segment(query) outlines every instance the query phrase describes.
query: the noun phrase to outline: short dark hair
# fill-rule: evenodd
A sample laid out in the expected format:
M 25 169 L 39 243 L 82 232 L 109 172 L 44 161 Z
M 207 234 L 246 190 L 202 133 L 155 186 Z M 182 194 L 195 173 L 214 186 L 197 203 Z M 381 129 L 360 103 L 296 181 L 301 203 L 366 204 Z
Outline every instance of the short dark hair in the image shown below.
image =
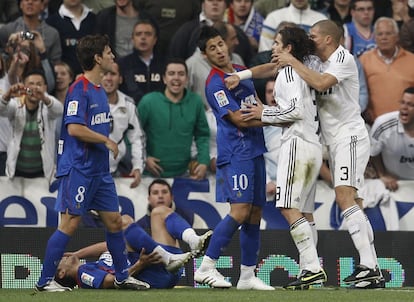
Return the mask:
M 180 64 L 184 66 L 185 67 L 185 71 L 188 76 L 188 68 L 184 59 L 175 57 L 170 57 L 172 58 L 168 58 L 165 65 L 164 66 L 163 71 L 163 75 L 165 75 L 168 67 L 171 64 Z
M 373 6 L 374 5 L 374 1 L 372 0 L 351 0 L 350 4 L 350 8 L 351 10 L 355 10 L 356 8 L 356 3 L 358 2 L 367 1 L 372 2 Z
M 409 87 L 404 90 L 404 93 L 413 94 L 414 94 L 414 86 L 410 87 Z
M 32 69 L 30 70 L 24 74 L 24 80 L 26 80 L 29 76 L 34 75 L 40 75 L 43 79 L 45 84 L 47 84 L 47 82 L 45 74 L 43 70 L 41 69 Z
M 172 188 L 170 184 L 165 180 L 160 178 L 157 178 L 152 181 L 148 187 L 148 195 L 150 195 L 151 191 L 153 185 L 158 184 L 167 186 L 171 194 L 172 194 Z
M 159 37 L 159 28 L 157 24 L 152 20 L 148 18 L 141 18 L 143 19 L 138 19 L 138 21 L 134 24 L 133 29 L 131 35 L 135 30 L 135 28 L 139 25 L 144 24 L 152 26 L 153 30 L 154 28 L 155 36 L 158 37 Z
M 198 46 L 202 52 L 205 52 L 206 47 L 208 40 L 209 40 L 218 36 L 222 37 L 221 36 L 220 33 L 218 30 L 211 26 L 203 26 L 201 29 L 198 41 Z
M 96 64 L 94 56 L 99 54 L 101 57 L 104 51 L 107 46 L 110 46 L 109 39 L 107 35 L 102 35 L 99 34 L 95 35 L 87 35 L 81 38 L 78 43 L 76 49 L 76 53 L 80 64 L 83 70 L 86 71 L 92 70 Z

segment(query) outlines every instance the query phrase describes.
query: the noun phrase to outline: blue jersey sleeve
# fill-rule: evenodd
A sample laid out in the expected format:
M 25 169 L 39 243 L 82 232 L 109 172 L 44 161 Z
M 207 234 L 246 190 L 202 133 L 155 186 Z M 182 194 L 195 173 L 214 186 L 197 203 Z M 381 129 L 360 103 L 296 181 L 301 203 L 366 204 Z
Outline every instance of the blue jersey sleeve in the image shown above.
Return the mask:
M 88 103 L 88 98 L 85 97 L 85 93 L 83 87 L 83 82 L 78 82 L 76 86 L 73 87 L 72 91 L 69 92 L 66 99 L 65 108 L 64 125 L 73 124 L 78 124 L 87 125 L 87 121 Z

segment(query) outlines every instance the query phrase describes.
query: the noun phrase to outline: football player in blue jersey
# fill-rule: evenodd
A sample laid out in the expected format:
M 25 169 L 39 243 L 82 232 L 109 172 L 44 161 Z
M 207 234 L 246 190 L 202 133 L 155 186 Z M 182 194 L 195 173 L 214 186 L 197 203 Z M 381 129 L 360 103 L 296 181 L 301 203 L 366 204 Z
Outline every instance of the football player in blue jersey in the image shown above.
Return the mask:
M 61 133 L 58 145 L 57 176 L 60 182 L 56 203 L 56 210 L 60 212 L 61 216 L 58 228 L 48 240 L 41 276 L 36 285 L 36 291 L 64 291 L 70 289 L 59 285 L 53 279 L 59 262 L 70 239 L 76 230 L 81 220 L 81 216 L 89 210 L 94 210 L 98 211 L 106 227 L 106 242 L 113 259 L 115 271 L 114 287 L 125 289 L 142 289 L 146 288 L 137 280 L 129 276 L 125 242 L 123 237 L 121 216 L 119 212 L 119 202 L 114 182 L 109 171 L 109 150 L 116 159 L 118 152 L 117 144 L 109 138 L 111 116 L 106 93 L 100 85 L 104 73 L 112 70 L 114 62 L 114 56 L 109 45 L 108 37 L 100 35 L 88 35 L 79 40 L 77 47 L 77 56 L 84 72 L 70 87 L 65 100 Z
M 262 208 L 266 200 L 265 187 L 266 174 L 263 155 L 266 151 L 262 129 L 263 123 L 255 120 L 243 122 L 241 109 L 247 104 L 256 104 L 256 92 L 252 80 L 242 81 L 238 87 L 232 91 L 225 88 L 224 79 L 228 74 L 241 70 L 243 67 L 231 64 L 228 48 L 221 36 L 214 28 L 206 26 L 201 29 L 199 45 L 201 51 L 212 67 L 211 71 L 206 81 L 206 97 L 212 109 L 217 121 L 217 144 L 216 201 L 230 203 L 230 213 L 216 226 L 201 265 L 194 275 L 194 280 L 199 283 L 206 284 L 216 288 L 228 288 L 232 286 L 216 268 L 216 263 L 222 251 L 228 244 L 234 234 L 240 228 L 241 264 L 240 278 L 237 284 L 238 289 L 272 290 L 274 289 L 255 276 L 255 271 L 260 242 L 260 224 L 262 213 Z

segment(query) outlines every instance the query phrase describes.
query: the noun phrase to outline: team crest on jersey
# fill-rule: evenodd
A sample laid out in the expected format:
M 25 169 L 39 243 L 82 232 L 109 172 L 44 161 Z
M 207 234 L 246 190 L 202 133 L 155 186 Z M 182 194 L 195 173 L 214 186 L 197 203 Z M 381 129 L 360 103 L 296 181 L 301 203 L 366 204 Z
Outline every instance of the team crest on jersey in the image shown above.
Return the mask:
M 74 100 L 68 103 L 67 116 L 69 116 L 76 115 L 78 110 L 78 101 Z
M 93 278 L 93 276 L 83 272 L 81 275 L 81 281 L 82 283 L 91 287 L 93 287 L 94 276 Z
M 221 90 L 214 93 L 214 96 L 219 106 L 222 107 L 229 104 L 229 101 L 224 91 L 225 90 Z

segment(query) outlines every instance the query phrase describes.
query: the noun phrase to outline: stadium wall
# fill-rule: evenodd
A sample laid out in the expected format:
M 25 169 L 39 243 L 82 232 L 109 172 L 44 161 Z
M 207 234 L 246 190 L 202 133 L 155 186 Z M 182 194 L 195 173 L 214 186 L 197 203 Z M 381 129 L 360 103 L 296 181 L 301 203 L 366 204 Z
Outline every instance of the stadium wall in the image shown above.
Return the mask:
M 47 241 L 54 230 L 53 228 L 22 228 L 2 227 L 0 233 L 0 280 L 1 288 L 32 288 L 39 277 Z M 389 231 L 385 232 L 376 232 L 376 244 L 380 267 L 385 274 L 387 279 L 386 288 L 398 288 L 407 286 L 414 287 L 414 262 L 412 250 L 414 243 L 414 233 L 403 231 Z M 262 230 L 261 247 L 257 275 L 263 280 L 273 286 L 282 286 L 297 275 L 299 271 L 296 249 L 287 230 Z M 328 286 L 347 287 L 340 281 L 353 271 L 354 263 L 359 261 L 358 257 L 347 231 L 319 231 L 318 249 L 321 262 L 328 275 Z M 228 247 L 223 253 L 218 262 L 218 268 L 235 286 L 238 280 L 240 263 L 240 256 L 238 235 L 237 233 Z M 68 247 L 67 251 L 73 251 L 90 244 L 104 240 L 104 233 L 102 229 L 92 228 L 78 230 Z M 202 287 L 194 283 L 193 276 L 196 269 L 201 263 L 200 257 L 186 264 L 184 273 L 179 285 L 183 286 Z
M 5 177 L 0 177 L 0 226 L 15 227 L 56 227 L 58 223 L 58 214 L 53 210 L 56 196 L 56 188 L 50 188 L 45 178 L 31 179 L 17 178 L 10 180 Z M 399 181 L 399 191 L 389 193 L 380 180 L 368 180 L 359 194 L 364 198 L 365 210 L 373 226 L 376 231 L 394 230 L 414 231 L 414 181 Z M 202 229 L 213 228 L 228 213 L 229 207 L 228 203 L 215 203 L 215 178 L 211 176 L 203 181 L 198 181 L 186 179 L 167 179 L 172 185 L 175 203 L 177 207 L 185 208 L 187 212 L 192 212 L 194 216 L 194 227 Z M 116 184 L 122 213 L 127 213 L 137 220 L 147 213 L 147 188 L 153 179 L 144 177 L 140 185 L 135 189 L 128 188 L 132 179 L 124 178 L 116 178 Z M 317 187 L 315 210 L 314 214 L 318 230 L 328 230 L 343 229 L 341 215 L 334 201 L 334 191 L 323 182 L 319 181 Z M 274 202 L 270 201 L 265 205 L 261 229 L 272 230 L 288 229 L 288 226 L 278 209 L 274 208 Z

